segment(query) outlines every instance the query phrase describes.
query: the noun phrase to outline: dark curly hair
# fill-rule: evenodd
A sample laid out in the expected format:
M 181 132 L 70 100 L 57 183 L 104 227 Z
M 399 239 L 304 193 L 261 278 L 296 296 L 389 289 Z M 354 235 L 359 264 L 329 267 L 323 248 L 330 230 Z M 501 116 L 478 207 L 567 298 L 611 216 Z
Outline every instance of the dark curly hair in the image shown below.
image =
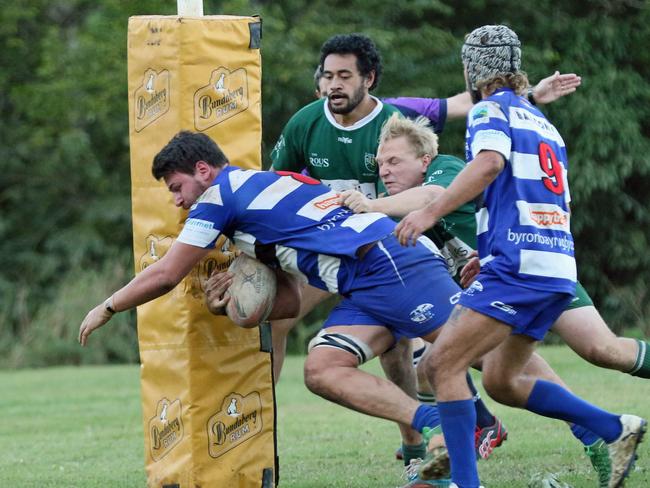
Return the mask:
M 204 161 L 211 166 L 217 167 L 221 167 L 228 163 L 228 160 L 216 143 L 208 136 L 202 133 L 195 133 L 188 131 L 181 131 L 174 136 L 169 142 L 154 158 L 152 166 L 152 175 L 158 180 L 174 172 L 186 173 L 192 175 L 195 171 L 195 166 L 198 161 Z
M 337 54 L 341 55 L 350 54 L 354 54 L 357 60 L 356 62 L 357 68 L 362 76 L 367 77 L 373 71 L 375 75 L 373 83 L 368 90 L 372 90 L 377 87 L 382 73 L 382 68 L 381 57 L 373 41 L 366 36 L 356 33 L 351 34 L 337 35 L 330 38 L 321 46 L 320 66 L 323 66 L 325 58 L 331 54 Z

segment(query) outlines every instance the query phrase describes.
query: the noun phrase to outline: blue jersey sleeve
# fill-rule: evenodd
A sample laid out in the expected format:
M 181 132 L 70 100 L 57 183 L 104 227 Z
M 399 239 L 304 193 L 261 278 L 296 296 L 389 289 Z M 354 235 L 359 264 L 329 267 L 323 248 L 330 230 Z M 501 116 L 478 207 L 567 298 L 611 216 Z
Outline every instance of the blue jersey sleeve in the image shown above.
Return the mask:
M 212 186 L 201 195 L 195 204 L 191 209 L 183 228 L 177 239 L 180 242 L 202 248 L 214 248 L 216 241 L 220 235 L 232 227 L 234 220 L 234 214 L 233 205 L 224 205 L 221 188 L 219 184 Z

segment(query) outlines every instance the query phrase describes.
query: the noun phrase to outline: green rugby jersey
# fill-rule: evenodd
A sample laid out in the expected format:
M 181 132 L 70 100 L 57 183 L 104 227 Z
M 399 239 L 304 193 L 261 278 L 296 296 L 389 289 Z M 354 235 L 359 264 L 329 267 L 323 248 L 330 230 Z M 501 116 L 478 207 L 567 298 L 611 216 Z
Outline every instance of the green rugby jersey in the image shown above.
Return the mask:
M 306 168 L 310 176 L 318 179 L 335 191 L 354 189 L 359 191 L 370 198 L 376 198 L 376 183 L 378 179 L 378 170 L 375 158 L 381 128 L 387 119 L 394 113 L 400 112 L 392 106 L 382 103 L 379 99 L 372 97 L 377 104 L 372 112 L 352 126 L 344 127 L 338 124 L 328 107 L 326 99 L 319 99 L 302 108 L 291 118 L 285 127 L 271 154 L 273 169 L 299 172 Z
M 450 274 L 456 278 L 459 271 L 467 262 L 469 254 L 476 248 L 476 231 L 475 208 L 473 203 L 467 203 L 445 217 L 432 228 L 425 233 L 438 247 L 447 262 Z M 466 166 L 462 160 L 453 156 L 439 154 L 429 165 L 422 186 L 435 185 L 447 188 L 458 174 Z M 380 179 L 378 186 L 378 192 L 380 196 L 388 193 Z

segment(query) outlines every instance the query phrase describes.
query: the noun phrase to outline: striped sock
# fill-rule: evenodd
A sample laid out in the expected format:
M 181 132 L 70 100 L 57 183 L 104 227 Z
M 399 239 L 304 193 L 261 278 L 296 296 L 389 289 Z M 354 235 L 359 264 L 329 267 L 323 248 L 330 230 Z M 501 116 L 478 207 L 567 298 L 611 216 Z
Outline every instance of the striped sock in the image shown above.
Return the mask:
M 418 390 L 417 395 L 417 399 L 420 403 L 432 405 L 436 405 L 436 399 L 435 394 L 431 393 L 423 392 L 419 392 Z
M 409 466 L 411 460 L 419 458 L 423 460 L 426 455 L 427 449 L 427 445 L 423 442 L 417 445 L 412 445 L 402 444 L 403 461 L 405 466 Z
M 636 361 L 633 367 L 629 372 L 630 375 L 648 379 L 650 379 L 650 351 L 648 351 L 648 343 L 637 339 L 637 342 L 639 347 L 637 355 Z

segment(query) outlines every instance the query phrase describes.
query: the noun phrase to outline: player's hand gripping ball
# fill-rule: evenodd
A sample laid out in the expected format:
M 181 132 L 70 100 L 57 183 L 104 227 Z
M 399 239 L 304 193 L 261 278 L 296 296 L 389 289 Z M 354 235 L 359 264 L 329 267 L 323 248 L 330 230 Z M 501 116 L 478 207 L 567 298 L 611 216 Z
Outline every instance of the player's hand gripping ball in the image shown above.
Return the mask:
M 206 288 L 206 302 L 209 310 L 214 314 L 221 315 L 225 312 L 232 322 L 241 327 L 252 328 L 265 321 L 273 308 L 276 294 L 276 277 L 274 272 L 268 267 L 259 261 L 241 253 L 231 264 L 226 273 L 215 273 L 209 278 Z

